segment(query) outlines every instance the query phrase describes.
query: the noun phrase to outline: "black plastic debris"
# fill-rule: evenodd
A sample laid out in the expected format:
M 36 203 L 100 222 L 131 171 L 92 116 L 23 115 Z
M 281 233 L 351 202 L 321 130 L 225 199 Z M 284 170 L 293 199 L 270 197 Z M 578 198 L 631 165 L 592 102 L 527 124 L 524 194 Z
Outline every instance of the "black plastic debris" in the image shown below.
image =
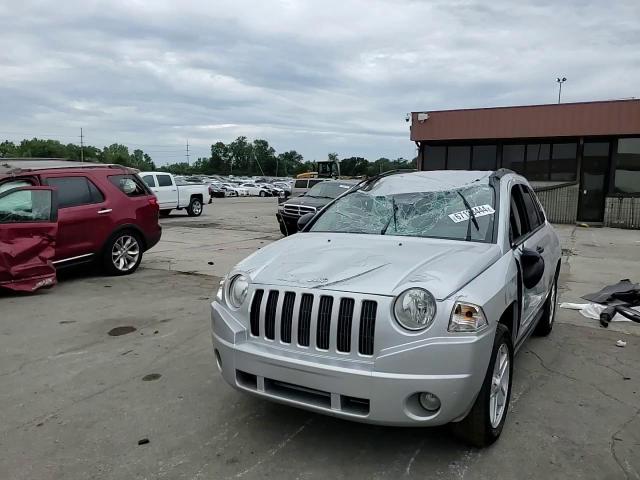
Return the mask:
M 629 279 L 623 279 L 616 284 L 607 286 L 597 292 L 584 295 L 582 298 L 591 302 L 606 305 L 619 305 L 636 306 L 640 305 L 640 284 L 636 283 L 632 283 Z
M 143 438 L 138 441 L 138 445 L 143 445 L 151 443 L 149 442 L 151 441 L 147 438 Z

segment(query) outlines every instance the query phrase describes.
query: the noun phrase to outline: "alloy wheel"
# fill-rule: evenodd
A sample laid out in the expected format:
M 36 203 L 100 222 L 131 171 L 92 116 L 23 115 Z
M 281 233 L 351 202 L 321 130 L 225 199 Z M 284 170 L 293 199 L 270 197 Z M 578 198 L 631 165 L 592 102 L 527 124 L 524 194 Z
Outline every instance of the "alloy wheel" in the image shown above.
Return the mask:
M 192 209 L 193 213 L 197 216 L 198 215 L 202 212 L 202 205 L 199 200 L 194 200 L 192 203 Z
M 119 237 L 114 243 L 112 250 L 112 262 L 116 269 L 122 272 L 127 272 L 135 267 L 140 257 L 140 247 L 137 239 L 134 236 L 126 234 Z
M 492 376 L 489 403 L 490 408 L 489 411 L 491 426 L 496 429 L 504 416 L 509 390 L 510 369 L 509 366 L 509 350 L 507 345 L 503 342 L 500 346 L 497 352 Z

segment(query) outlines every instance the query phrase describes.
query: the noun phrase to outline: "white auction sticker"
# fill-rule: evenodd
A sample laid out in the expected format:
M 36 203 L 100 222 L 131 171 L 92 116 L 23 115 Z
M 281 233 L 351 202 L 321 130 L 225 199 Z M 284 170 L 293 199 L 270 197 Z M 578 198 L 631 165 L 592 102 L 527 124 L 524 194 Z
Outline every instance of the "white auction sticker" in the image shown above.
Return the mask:
M 476 206 L 472 207 L 472 210 L 475 216 L 475 217 L 479 217 L 495 213 L 495 210 L 489 205 L 485 204 L 485 205 Z M 459 212 L 453 213 L 448 215 L 453 222 L 457 223 L 470 220 L 469 210 L 465 210 Z

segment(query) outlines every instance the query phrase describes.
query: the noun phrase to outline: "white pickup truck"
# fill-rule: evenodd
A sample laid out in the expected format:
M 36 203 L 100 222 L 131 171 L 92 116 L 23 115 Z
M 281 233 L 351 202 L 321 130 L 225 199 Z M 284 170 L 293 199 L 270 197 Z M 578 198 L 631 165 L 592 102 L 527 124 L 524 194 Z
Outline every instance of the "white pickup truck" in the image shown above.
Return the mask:
M 138 174 L 154 193 L 157 198 L 161 215 L 166 216 L 174 209 L 181 210 L 185 208 L 189 216 L 199 216 L 202 214 L 204 202 L 209 200 L 209 193 L 206 185 L 192 184 L 177 184 L 173 175 L 165 172 L 141 172 Z

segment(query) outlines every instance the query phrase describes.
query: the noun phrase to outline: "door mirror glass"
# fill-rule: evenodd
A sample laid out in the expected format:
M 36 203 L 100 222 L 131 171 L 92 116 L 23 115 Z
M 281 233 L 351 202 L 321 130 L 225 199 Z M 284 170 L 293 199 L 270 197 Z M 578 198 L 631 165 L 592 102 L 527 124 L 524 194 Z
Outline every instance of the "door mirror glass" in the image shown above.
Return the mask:
M 537 285 L 543 276 L 545 266 L 543 257 L 535 251 L 526 248 L 523 249 L 520 258 L 522 267 L 523 283 L 526 289 L 531 289 Z
M 297 222 L 298 230 L 302 231 L 304 228 L 315 215 L 314 213 L 308 213 L 303 215 L 299 218 Z
M 57 208 L 54 202 L 54 192 L 50 189 L 39 187 L 22 187 L 16 189 L 7 191 L 0 195 L 0 223 L 18 223 L 49 222 L 57 220 Z

